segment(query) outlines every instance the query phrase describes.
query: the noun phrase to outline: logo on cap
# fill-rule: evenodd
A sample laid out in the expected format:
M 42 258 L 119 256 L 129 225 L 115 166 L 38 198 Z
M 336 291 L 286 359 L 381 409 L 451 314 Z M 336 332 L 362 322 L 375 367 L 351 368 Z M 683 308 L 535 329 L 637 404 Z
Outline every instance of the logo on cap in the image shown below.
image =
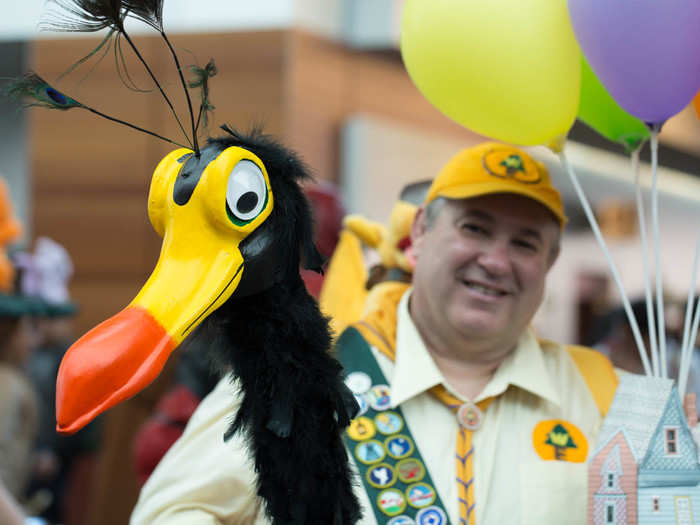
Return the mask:
M 535 184 L 541 181 L 541 175 L 535 164 L 531 160 L 525 159 L 511 148 L 492 148 L 482 158 L 482 162 L 483 166 L 488 173 L 496 177 L 503 178 L 511 178 L 523 183 L 530 184 Z

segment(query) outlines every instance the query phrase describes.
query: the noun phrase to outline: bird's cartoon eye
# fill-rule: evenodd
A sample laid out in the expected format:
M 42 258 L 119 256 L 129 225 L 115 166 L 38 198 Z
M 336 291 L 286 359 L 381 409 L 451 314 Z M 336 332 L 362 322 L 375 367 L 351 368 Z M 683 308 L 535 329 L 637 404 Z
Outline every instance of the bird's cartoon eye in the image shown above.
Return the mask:
M 236 224 L 242 225 L 251 221 L 261 213 L 267 202 L 267 188 L 265 178 L 261 170 L 254 162 L 247 160 L 241 160 L 234 168 L 229 176 L 226 195 L 228 217 Z

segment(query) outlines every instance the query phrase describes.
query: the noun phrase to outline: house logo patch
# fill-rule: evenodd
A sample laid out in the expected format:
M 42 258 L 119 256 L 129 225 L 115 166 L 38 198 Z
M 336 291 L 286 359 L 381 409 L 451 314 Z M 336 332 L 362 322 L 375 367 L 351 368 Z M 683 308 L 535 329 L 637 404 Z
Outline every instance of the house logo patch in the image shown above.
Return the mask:
M 588 442 L 581 430 L 572 423 L 561 420 L 546 420 L 537 424 L 532 435 L 534 449 L 542 460 L 565 461 L 579 463 L 585 462 L 588 454 Z

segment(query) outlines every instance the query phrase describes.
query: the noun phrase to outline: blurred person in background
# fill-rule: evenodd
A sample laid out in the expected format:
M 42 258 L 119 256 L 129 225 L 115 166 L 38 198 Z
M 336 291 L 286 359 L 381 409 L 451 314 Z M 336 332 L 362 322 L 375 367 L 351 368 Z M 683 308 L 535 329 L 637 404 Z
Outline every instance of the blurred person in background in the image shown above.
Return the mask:
M 603 334 L 601 339 L 593 346 L 609 358 L 618 371 L 640 374 L 644 374 L 643 367 L 632 330 L 623 307 L 619 306 L 600 318 L 596 331 Z M 675 327 L 667 323 L 666 334 L 667 372 L 670 378 L 677 379 L 680 367 L 682 334 L 683 326 Z M 631 301 L 631 308 L 638 325 L 645 346 L 649 353 L 649 334 L 647 310 L 645 299 L 641 298 Z M 693 356 L 687 386 L 687 393 L 700 394 L 700 355 L 696 348 L 693 352 Z M 665 311 L 669 313 L 672 305 L 665 305 Z M 656 313 L 655 302 L 653 308 Z
M 36 240 L 34 253 L 18 253 L 13 257 L 23 272 L 20 280 L 22 293 L 40 304 L 42 313 L 38 321 L 40 342 L 27 365 L 29 377 L 40 398 L 39 429 L 35 454 L 36 458 L 29 494 L 43 493 L 49 503 L 40 515 L 55 523 L 65 521 L 69 483 L 78 462 L 91 456 L 99 444 L 99 422 L 94 422 L 78 433 L 70 436 L 59 436 L 56 431 L 56 379 L 61 359 L 74 339 L 72 326 L 77 307 L 70 297 L 67 284 L 73 273 L 73 267 L 70 256 L 63 246 L 49 238 L 41 237 Z
M 36 392 L 26 375 L 26 365 L 38 342 L 38 332 L 31 316 L 35 313 L 34 304 L 25 298 L 18 295 L 0 293 L 0 477 L 12 495 L 17 499 L 22 496 L 29 480 L 34 461 L 33 452 L 38 429 L 39 404 Z

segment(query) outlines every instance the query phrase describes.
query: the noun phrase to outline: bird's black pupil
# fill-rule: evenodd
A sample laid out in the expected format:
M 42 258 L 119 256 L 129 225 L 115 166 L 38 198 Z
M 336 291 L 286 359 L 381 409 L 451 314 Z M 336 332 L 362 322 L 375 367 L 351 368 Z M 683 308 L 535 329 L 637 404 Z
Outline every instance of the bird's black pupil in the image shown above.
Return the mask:
M 63 105 L 66 103 L 66 99 L 64 95 L 56 90 L 52 88 L 48 88 L 46 92 L 49 97 L 55 102 L 59 104 Z
M 239 212 L 244 214 L 248 213 L 254 209 L 258 203 L 258 197 L 256 193 L 250 191 L 243 194 L 238 200 L 236 204 L 236 207 Z

